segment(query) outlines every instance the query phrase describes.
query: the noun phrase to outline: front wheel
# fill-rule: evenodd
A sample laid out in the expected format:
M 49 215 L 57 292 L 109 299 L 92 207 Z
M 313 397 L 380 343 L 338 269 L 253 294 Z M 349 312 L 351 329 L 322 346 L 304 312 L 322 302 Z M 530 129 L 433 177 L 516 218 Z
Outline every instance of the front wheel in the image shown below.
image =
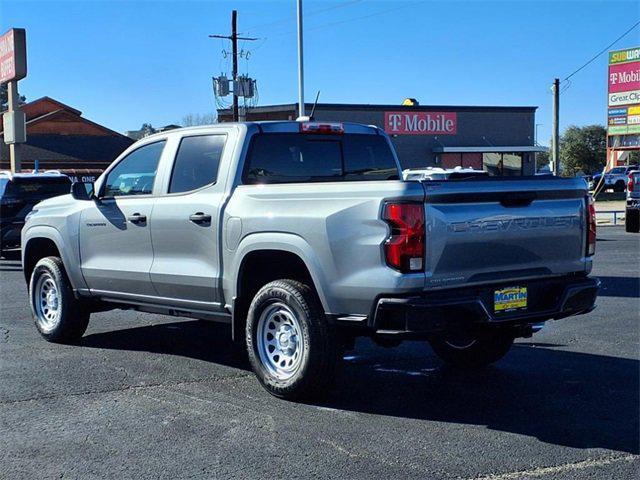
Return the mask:
M 46 257 L 37 262 L 31 277 L 29 287 L 30 304 L 36 327 L 41 335 L 48 341 L 62 343 L 73 342 L 81 338 L 88 325 L 90 313 L 81 302 L 75 298 L 61 259 L 57 257 Z
M 484 367 L 499 360 L 507 354 L 513 343 L 514 337 L 502 332 L 493 332 L 474 335 L 453 335 L 449 334 L 440 336 L 430 340 L 430 344 L 435 353 L 445 362 L 457 367 L 469 369 L 475 369 Z
M 247 352 L 252 368 L 263 387 L 270 393 L 277 397 L 289 399 L 311 398 L 325 392 L 335 373 L 339 348 L 336 336 L 328 324 L 319 301 L 315 293 L 309 286 L 295 280 L 278 280 L 263 286 L 254 297 L 247 316 L 246 335 Z

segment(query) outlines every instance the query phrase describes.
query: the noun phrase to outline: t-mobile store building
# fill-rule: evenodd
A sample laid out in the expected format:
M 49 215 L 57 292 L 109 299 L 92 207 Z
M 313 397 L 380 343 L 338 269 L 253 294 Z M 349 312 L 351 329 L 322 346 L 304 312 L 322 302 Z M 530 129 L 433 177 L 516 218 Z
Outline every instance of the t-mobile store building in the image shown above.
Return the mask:
M 389 134 L 395 146 L 403 168 L 435 166 L 450 168 L 458 166 L 487 170 L 490 174 L 507 176 L 530 175 L 535 173 L 535 153 L 547 150 L 535 144 L 535 107 L 491 107 L 392 105 L 317 104 L 314 115 L 315 120 L 353 122 L 377 125 Z M 254 107 L 248 111 L 246 120 L 294 120 L 297 116 L 297 104 Z M 219 121 L 231 121 L 231 113 L 228 109 L 218 111 Z M 311 111 L 312 105 L 306 104 L 307 113 Z

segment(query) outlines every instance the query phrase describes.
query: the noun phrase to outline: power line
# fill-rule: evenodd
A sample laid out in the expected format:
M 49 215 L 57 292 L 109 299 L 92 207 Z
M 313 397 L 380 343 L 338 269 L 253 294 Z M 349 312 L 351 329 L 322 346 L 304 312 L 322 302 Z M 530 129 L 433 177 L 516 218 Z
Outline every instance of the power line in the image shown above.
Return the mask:
M 305 18 L 312 16 L 321 14 L 325 12 L 342 8 L 347 7 L 354 4 L 362 2 L 364 0 L 351 0 L 346 2 L 338 4 L 309 11 L 305 13 Z M 288 16 L 288 17 L 262 24 L 259 24 L 248 28 L 246 32 L 250 32 L 264 27 L 269 26 L 279 25 L 285 23 L 290 23 L 296 17 L 292 16 Z
M 377 16 L 385 14 L 402 9 L 409 7 L 422 2 L 420 1 L 416 1 L 391 8 L 375 12 L 346 19 L 319 25 L 305 29 L 305 31 L 311 31 L 321 29 L 355 21 L 366 19 Z M 290 31 L 274 35 L 272 36 L 280 36 L 289 35 L 295 33 L 295 31 Z
M 623 38 L 639 25 L 640 25 L 640 21 L 638 21 L 621 35 L 611 43 L 604 48 L 584 64 L 569 75 L 562 81 L 565 82 L 569 79 L 587 66 L 595 60 L 601 55 L 607 51 L 620 40 Z

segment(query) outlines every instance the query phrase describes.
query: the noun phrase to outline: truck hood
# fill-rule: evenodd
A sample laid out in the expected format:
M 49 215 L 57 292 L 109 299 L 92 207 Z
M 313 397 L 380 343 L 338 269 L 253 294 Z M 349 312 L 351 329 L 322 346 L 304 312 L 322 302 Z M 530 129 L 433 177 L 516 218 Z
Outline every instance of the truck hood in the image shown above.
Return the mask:
M 73 205 L 76 202 L 70 194 L 66 194 L 50 198 L 42 201 L 38 203 L 33 208 L 39 210 L 43 209 L 64 207 Z

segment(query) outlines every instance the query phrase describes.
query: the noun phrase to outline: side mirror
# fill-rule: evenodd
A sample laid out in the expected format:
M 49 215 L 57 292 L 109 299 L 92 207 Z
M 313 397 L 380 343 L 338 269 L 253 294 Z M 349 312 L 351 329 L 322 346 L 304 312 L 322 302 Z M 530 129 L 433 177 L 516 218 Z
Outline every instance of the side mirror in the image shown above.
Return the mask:
M 71 193 L 72 197 L 76 200 L 90 200 L 94 198 L 94 182 L 74 182 L 71 187 Z

